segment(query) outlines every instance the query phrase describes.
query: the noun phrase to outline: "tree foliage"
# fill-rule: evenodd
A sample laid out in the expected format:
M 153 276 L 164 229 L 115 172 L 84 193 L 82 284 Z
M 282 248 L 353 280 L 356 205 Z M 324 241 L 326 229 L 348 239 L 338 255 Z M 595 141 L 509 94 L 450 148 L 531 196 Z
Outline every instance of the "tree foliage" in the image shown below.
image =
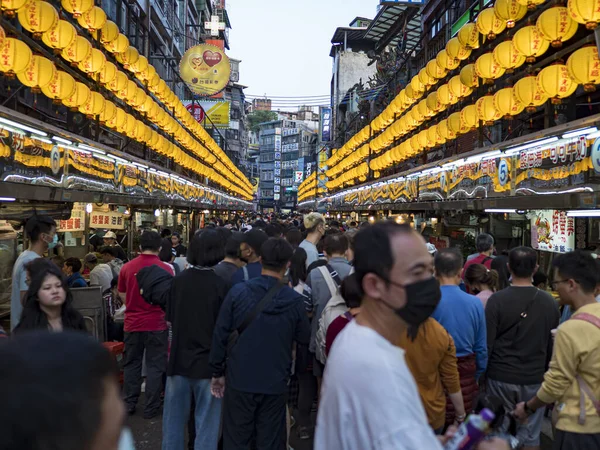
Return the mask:
M 259 131 L 259 124 L 263 123 L 277 120 L 277 113 L 273 111 L 266 111 L 261 110 L 255 111 L 247 115 L 250 130 L 256 133 L 260 132 Z

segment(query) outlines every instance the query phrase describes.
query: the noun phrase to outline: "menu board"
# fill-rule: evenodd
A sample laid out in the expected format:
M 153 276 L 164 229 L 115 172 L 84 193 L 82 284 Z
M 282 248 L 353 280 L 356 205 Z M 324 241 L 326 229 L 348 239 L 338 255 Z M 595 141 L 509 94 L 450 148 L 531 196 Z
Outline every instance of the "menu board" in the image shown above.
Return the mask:
M 563 253 L 575 250 L 575 222 L 573 217 L 567 217 L 566 211 L 550 210 L 537 210 L 532 212 L 536 215 L 531 218 L 532 247 L 539 250 Z

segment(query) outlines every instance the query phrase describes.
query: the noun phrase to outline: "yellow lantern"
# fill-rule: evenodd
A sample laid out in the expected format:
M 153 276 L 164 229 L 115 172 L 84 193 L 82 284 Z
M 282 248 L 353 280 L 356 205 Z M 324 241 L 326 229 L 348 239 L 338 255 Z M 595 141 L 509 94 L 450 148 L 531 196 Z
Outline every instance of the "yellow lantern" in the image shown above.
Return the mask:
M 63 100 L 63 104 L 73 110 L 77 110 L 80 106 L 87 102 L 91 95 L 91 92 L 87 86 L 80 82 L 76 82 L 75 89 L 71 95 Z
M 104 108 L 105 100 L 101 94 L 97 92 L 91 92 L 91 94 L 87 101 L 79 107 L 79 111 L 84 114 L 89 118 L 92 118 L 96 116 L 100 115 Z
M 120 99 L 128 101 L 136 94 L 137 87 L 136 83 L 131 80 L 128 79 L 126 84 L 124 88 L 120 91 L 115 93 Z
M 436 80 L 430 76 L 427 72 L 426 68 L 424 68 L 419 71 L 418 76 L 419 79 L 422 84 L 426 87 L 434 85 L 436 82 Z
M 416 75 L 411 79 L 410 86 L 415 95 L 415 99 L 420 97 L 424 91 L 425 87 L 421 81 L 418 75 Z M 408 91 L 407 89 L 407 93 L 408 95 Z
M 126 122 L 124 131 L 127 136 L 131 138 L 134 138 L 137 125 L 137 121 L 134 117 L 129 114 L 126 114 L 127 118 L 127 122 Z
M 566 7 L 557 6 L 545 10 L 539 17 L 536 23 L 537 28 L 545 39 L 551 42 L 552 47 L 558 48 L 562 46 L 562 43 L 572 38 L 578 30 L 578 23 L 571 18 Z
M 526 57 L 526 62 L 531 63 L 535 62 L 536 57 L 540 56 L 548 50 L 550 43 L 542 35 L 536 27 L 531 25 L 532 26 L 526 26 L 518 30 L 513 37 L 512 41 L 517 51 L 521 54 Z
M 504 69 L 511 74 L 514 69 L 519 67 L 525 63 L 526 57 L 517 51 L 512 41 L 508 40 L 501 43 L 494 48 L 493 53 L 494 59 L 498 65 Z
M 458 97 L 451 92 L 449 88 L 449 84 L 445 84 L 440 86 L 436 92 L 437 94 L 437 99 L 441 106 L 444 108 L 450 105 L 457 103 Z
M 505 88 L 500 90 L 493 95 L 494 106 L 496 109 L 504 118 L 509 119 L 516 115 L 520 114 L 524 110 L 525 106 L 521 103 L 517 101 L 516 97 L 514 95 L 513 88 Z
M 108 84 L 116 77 L 117 73 L 117 68 L 112 62 L 106 61 L 102 69 L 99 74 L 99 81 L 104 85 Z
M 113 21 L 107 20 L 101 29 L 99 39 L 102 44 L 107 44 L 113 41 L 118 38 L 119 34 L 119 29 L 117 25 Z
M 105 24 L 107 20 L 106 14 L 99 6 L 95 6 L 83 13 L 77 18 L 78 22 L 83 28 L 87 29 L 92 32 L 102 29 Z
M 468 49 L 462 45 L 457 37 L 450 39 L 446 45 L 445 49 L 449 58 L 453 59 L 464 60 L 468 58 L 471 53 L 471 49 Z
M 41 87 L 42 93 L 47 97 L 53 100 L 53 103 L 59 103 L 73 94 L 75 90 L 76 83 L 73 77 L 69 74 L 65 72 L 57 70 L 54 75 L 51 81 L 48 85 Z
M 578 84 L 582 84 L 586 92 L 592 92 L 596 90 L 595 85 L 600 83 L 600 60 L 596 46 L 586 46 L 573 52 L 567 61 L 567 66 L 570 77 Z
M 147 84 L 149 87 L 151 82 L 155 77 L 157 75 L 156 70 L 153 65 L 149 64 L 146 70 L 137 74 L 138 78 L 143 81 L 147 81 Z
M 494 96 L 490 95 L 486 95 L 478 99 L 476 103 L 477 116 L 479 120 L 483 121 L 487 125 L 492 125 L 494 121 L 498 120 L 502 117 L 501 113 L 495 108 L 494 101 Z
M 410 110 L 410 113 L 412 117 L 417 124 L 421 124 L 424 120 L 424 117 L 419 110 L 418 106 L 419 105 L 415 106 Z
M 476 49 L 480 47 L 479 40 L 479 33 L 475 23 L 470 22 L 464 25 L 458 32 L 457 37 L 460 43 L 465 47 L 471 49 Z
M 106 63 L 106 58 L 100 50 L 96 49 L 92 49 L 86 58 L 80 62 L 78 66 L 80 70 L 86 73 L 91 74 L 95 74 L 102 71 Z
M 566 65 L 560 64 L 553 64 L 542 69 L 537 76 L 537 83 L 540 88 L 551 100 L 553 104 L 560 104 L 562 98 L 566 98 L 574 93 L 577 87 L 577 82 L 573 81 L 570 76 Z
M 517 0 L 518 3 L 525 6 L 530 10 L 532 10 L 536 8 L 536 6 L 543 4 L 546 0 Z
M 450 92 L 459 99 L 468 96 L 472 93 L 473 89 L 463 84 L 459 75 L 458 75 L 451 78 L 448 84 Z
M 119 33 L 116 39 L 107 43 L 103 44 L 106 50 L 114 54 L 119 54 L 123 52 L 127 49 L 129 45 L 129 41 L 127 37 L 123 34 Z
M 497 17 L 502 20 L 506 21 L 506 26 L 509 28 L 513 28 L 516 21 L 520 20 L 524 17 L 527 12 L 527 7 L 520 4 L 515 0 L 496 0 L 496 3 L 494 5 L 494 10 Z
M 437 53 L 436 60 L 438 64 L 442 68 L 450 71 L 455 69 L 459 66 L 460 62 L 458 59 L 449 57 L 447 51 L 444 49 Z
M 434 147 L 438 145 L 443 144 L 445 141 L 440 135 L 438 132 L 438 128 L 437 125 L 432 125 L 431 127 L 427 129 L 427 133 L 428 141 L 433 144 L 432 146 Z
M 54 26 L 42 35 L 42 41 L 48 46 L 54 49 L 57 53 L 72 44 L 77 37 L 77 33 L 75 27 L 65 20 L 58 20 Z
M 475 64 L 468 64 L 461 69 L 459 77 L 462 84 L 469 88 L 473 88 L 479 86 L 479 77 L 481 76 L 477 70 Z
M 518 102 L 524 105 L 524 106 L 529 113 L 535 112 L 536 107 L 540 106 L 548 100 L 548 96 L 541 90 L 537 83 L 537 80 L 535 76 L 527 76 L 518 80 L 513 87 L 513 94 Z
M 129 80 L 126 74 L 120 71 L 117 71 L 116 75 L 107 85 L 108 89 L 116 94 L 126 88 Z
M 577 22 L 585 25 L 588 30 L 592 30 L 595 29 L 600 21 L 600 0 L 568 0 L 567 7 L 571 18 Z
M 463 134 L 470 130 L 466 127 L 461 118 L 461 112 L 455 112 L 449 116 L 447 120 L 448 128 L 452 134 L 453 133 L 456 136 Z
M 116 55 L 116 60 L 122 63 L 125 69 L 130 69 L 131 65 L 137 62 L 140 56 L 136 48 L 130 45 L 125 51 Z
M 415 91 L 412 85 L 412 81 L 411 79 L 411 83 L 406 86 L 405 90 L 405 94 L 408 100 L 409 100 L 409 104 L 406 106 L 409 106 L 413 104 L 415 100 L 419 98 L 421 94 L 421 92 L 417 91 Z M 418 82 L 418 77 L 417 80 Z
M 30 62 L 24 71 L 17 74 L 17 77 L 22 84 L 31 88 L 33 93 L 41 93 L 41 88 L 46 86 L 51 82 L 55 75 L 56 71 L 54 64 L 48 59 L 37 55 L 33 55 Z
M 477 28 L 479 32 L 491 40 L 495 38 L 498 34 L 504 31 L 507 25 L 506 21 L 499 19 L 496 15 L 493 8 L 487 8 L 482 11 L 478 14 L 476 21 Z
M 461 110 L 460 113 L 461 124 L 463 124 L 464 128 L 468 129 L 473 130 L 478 127 L 479 123 L 479 119 L 476 105 L 468 105 Z
M 122 125 L 125 120 L 125 111 L 118 107 L 115 107 L 115 112 L 114 116 L 106 121 L 105 125 L 112 129 L 119 129 Z M 109 108 L 107 105 L 112 102 L 106 101 L 105 110 Z
M 427 148 L 431 146 L 427 135 L 427 130 L 423 130 L 417 134 L 417 138 L 419 145 L 420 148 L 423 149 Z
M 428 107 L 426 99 L 422 99 L 418 104 L 417 107 L 419 111 L 420 115 L 421 115 L 425 118 L 427 118 L 432 117 L 435 113 Z
M 144 56 L 139 56 L 139 57 L 136 62 L 132 63 L 130 67 L 133 72 L 136 73 L 144 72 L 148 67 L 149 65 L 147 58 Z
M 484 83 L 493 84 L 494 80 L 500 77 L 505 74 L 505 69 L 500 66 L 495 60 L 492 52 L 488 52 L 481 55 L 476 61 L 475 66 L 475 70 L 480 77 L 484 79 Z
M 447 70 L 443 68 L 438 65 L 436 59 L 432 59 L 427 63 L 426 68 L 427 74 L 435 81 L 443 78 L 448 74 Z
M 147 97 L 143 89 L 139 88 L 136 88 L 135 93 L 130 99 L 129 104 L 132 106 L 137 108 L 137 107 L 141 105 L 146 101 Z
M 11 79 L 14 75 L 24 71 L 29 64 L 32 58 L 32 53 L 29 47 L 21 41 L 13 38 L 5 38 L 2 46 L 0 50 L 0 72 L 4 72 Z
M 32 33 L 34 38 L 41 39 L 42 34 L 48 31 L 55 25 L 58 20 L 58 14 L 55 8 L 48 2 L 37 0 L 30 0 L 25 6 L 18 11 L 18 19 L 22 26 L 28 31 Z
M 102 112 L 100 113 L 99 118 L 100 123 L 105 124 L 110 121 L 116 116 L 117 112 L 117 108 L 113 102 L 106 100 L 105 100 L 104 104 L 104 108 Z
M 63 9 L 72 14 L 74 18 L 78 18 L 85 12 L 89 11 L 94 5 L 94 0 L 61 0 L 61 4 Z
M 84 60 L 90 53 L 92 49 L 90 42 L 85 38 L 81 36 L 77 36 L 72 44 L 63 49 L 61 54 L 64 59 L 72 63 L 72 65 L 76 65 L 80 62 Z
M 9 18 L 13 18 L 16 11 L 20 10 L 21 8 L 27 4 L 27 0 L 0 0 L 0 8 L 5 15 Z
M 451 140 L 456 138 L 456 133 L 449 128 L 448 119 L 443 119 L 438 123 L 437 127 L 437 131 L 443 140 Z

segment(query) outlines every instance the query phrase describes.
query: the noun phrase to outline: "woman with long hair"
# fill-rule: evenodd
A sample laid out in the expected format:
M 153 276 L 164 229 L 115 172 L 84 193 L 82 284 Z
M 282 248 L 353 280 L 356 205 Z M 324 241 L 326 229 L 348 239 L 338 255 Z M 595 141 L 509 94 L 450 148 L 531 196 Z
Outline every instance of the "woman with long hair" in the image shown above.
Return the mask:
M 35 261 L 26 266 L 30 278 L 29 288 L 26 294 L 24 307 L 19 325 L 14 330 L 18 333 L 28 330 L 41 329 L 45 330 L 58 331 L 69 329 L 74 330 L 87 331 L 83 317 L 72 305 L 73 300 L 71 292 L 61 270 L 55 264 L 48 260 Z
M 498 290 L 499 276 L 498 272 L 494 269 L 490 270 L 482 264 L 472 264 L 466 269 L 464 276 L 465 281 L 471 293 L 480 299 L 485 309 L 487 301 L 492 294 Z

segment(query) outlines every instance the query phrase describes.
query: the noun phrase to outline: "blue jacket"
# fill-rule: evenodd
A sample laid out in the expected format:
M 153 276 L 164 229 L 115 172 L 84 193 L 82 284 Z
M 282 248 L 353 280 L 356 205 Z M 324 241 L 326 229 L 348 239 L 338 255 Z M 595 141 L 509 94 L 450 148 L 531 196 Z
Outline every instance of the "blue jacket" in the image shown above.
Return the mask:
M 71 288 L 75 288 L 88 287 L 88 284 L 79 272 L 74 272 L 72 275 L 67 278 L 67 282 L 69 287 Z
M 240 268 L 232 275 L 231 280 L 231 284 L 232 286 L 238 283 L 245 282 L 245 270 L 248 274 L 248 279 L 256 278 L 261 276 L 262 269 L 262 265 L 259 261 L 254 263 L 249 263 L 244 267 Z
M 284 286 L 239 337 L 227 356 L 228 341 L 233 331 L 239 328 L 258 302 L 262 301 L 268 290 L 278 281 L 273 277 L 262 275 L 246 282 L 235 285 L 228 294 L 220 310 L 214 331 L 209 362 L 215 375 L 226 374 L 226 385 L 238 391 L 261 394 L 276 395 L 287 392 L 287 383 L 290 373 L 292 358 L 292 346 L 294 341 L 305 345 L 309 343 L 310 331 L 309 322 L 304 308 L 303 297 L 288 286 Z
M 477 378 L 485 372 L 488 358 L 486 324 L 485 312 L 481 301 L 476 297 L 465 293 L 457 286 L 443 285 L 441 289 L 442 295 L 440 302 L 432 317 L 444 327 L 452 337 L 455 343 L 457 357 L 475 354 L 477 367 Z

